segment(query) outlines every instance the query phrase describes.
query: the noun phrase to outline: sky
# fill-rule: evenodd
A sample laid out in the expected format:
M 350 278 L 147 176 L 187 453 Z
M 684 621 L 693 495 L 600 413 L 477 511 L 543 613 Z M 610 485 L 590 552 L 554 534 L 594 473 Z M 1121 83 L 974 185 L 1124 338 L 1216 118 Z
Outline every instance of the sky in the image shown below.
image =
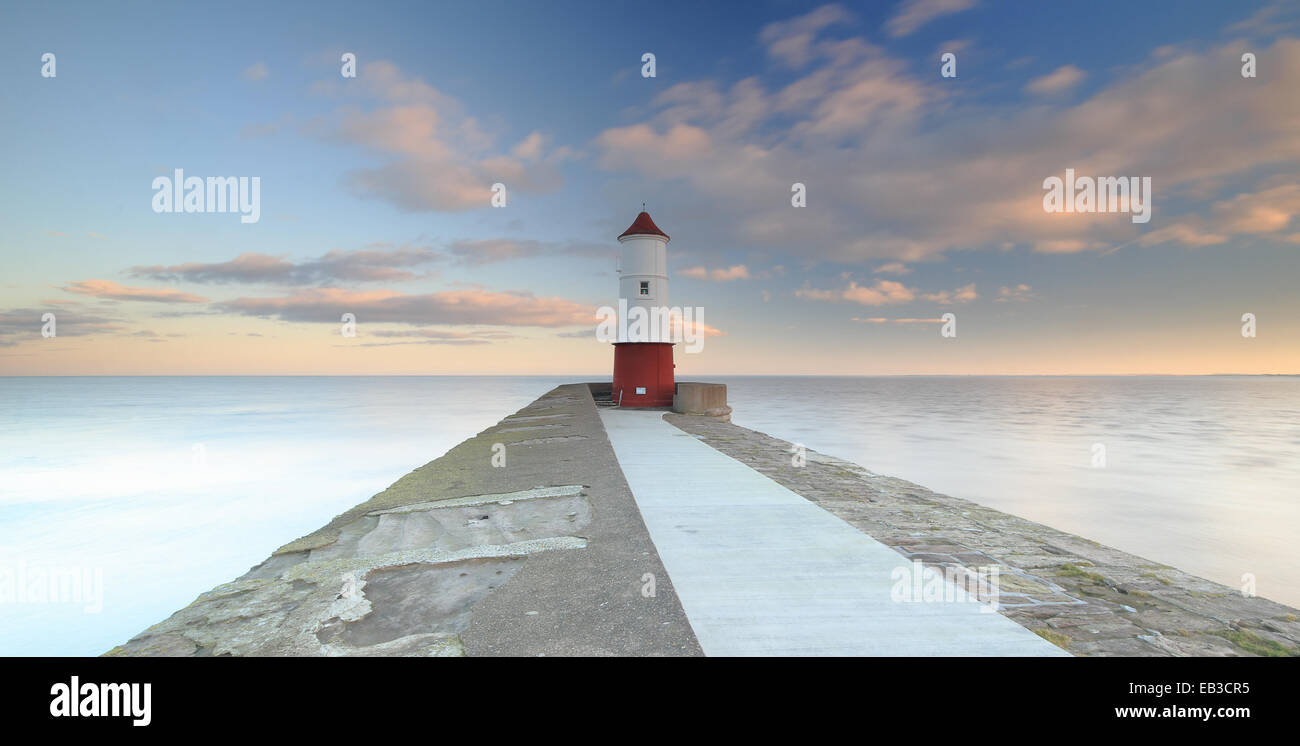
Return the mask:
M 1263 2 L 1035 3 L 947 0 L 821 4 L 764 2 L 221 3 L 213 7 L 166 3 L 4 3 L 0 16 L 0 375 L 609 374 L 613 350 L 595 337 L 596 309 L 617 303 L 616 238 L 645 205 L 670 242 L 671 303 L 696 309 L 708 335 L 697 355 L 677 350 L 678 376 L 757 374 L 893 375 L 1300 374 L 1300 4 Z M 1044 181 L 1067 171 L 1086 178 L 1150 177 L 1149 222 L 1135 222 L 1133 212 L 1047 212 Z M 258 178 L 258 220 L 246 223 L 237 212 L 158 212 L 156 178 L 185 176 Z M 343 54 L 355 55 L 355 77 L 344 76 Z M 505 206 L 493 206 L 494 184 L 504 185 Z M 355 335 L 344 336 L 343 314 L 355 317 Z

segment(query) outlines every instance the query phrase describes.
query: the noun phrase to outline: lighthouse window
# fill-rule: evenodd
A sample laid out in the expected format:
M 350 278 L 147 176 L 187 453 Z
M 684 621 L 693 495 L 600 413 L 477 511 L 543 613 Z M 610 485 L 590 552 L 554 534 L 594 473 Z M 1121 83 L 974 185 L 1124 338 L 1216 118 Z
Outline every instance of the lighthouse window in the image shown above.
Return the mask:
M 641 281 L 640 284 L 640 295 L 645 296 L 649 296 L 650 292 L 650 283 L 647 281 Z

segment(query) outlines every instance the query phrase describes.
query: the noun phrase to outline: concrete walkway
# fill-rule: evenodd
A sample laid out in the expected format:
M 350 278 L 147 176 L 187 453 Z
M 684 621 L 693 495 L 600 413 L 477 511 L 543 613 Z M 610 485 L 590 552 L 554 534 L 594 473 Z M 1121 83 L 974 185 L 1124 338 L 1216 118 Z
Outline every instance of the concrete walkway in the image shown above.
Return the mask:
M 891 600 L 892 572 L 908 563 L 901 555 L 781 485 L 662 420 L 662 412 L 608 409 L 600 413 L 611 443 L 650 534 L 704 653 L 725 656 L 872 656 L 1048 656 L 1068 654 L 1013 621 L 974 602 L 898 602 Z

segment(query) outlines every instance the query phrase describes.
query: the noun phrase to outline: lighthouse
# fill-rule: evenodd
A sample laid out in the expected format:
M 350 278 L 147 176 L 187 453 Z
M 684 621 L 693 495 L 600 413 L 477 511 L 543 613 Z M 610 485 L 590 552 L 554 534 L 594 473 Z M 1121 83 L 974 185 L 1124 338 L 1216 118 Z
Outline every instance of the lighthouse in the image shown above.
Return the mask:
M 670 239 L 643 209 L 637 216 L 631 226 L 618 237 L 621 247 L 619 267 L 619 304 L 621 313 L 640 307 L 646 318 L 658 318 L 669 310 L 666 247 Z M 650 342 L 640 338 L 621 339 L 615 343 L 612 395 L 613 402 L 623 407 L 672 407 L 675 389 L 673 354 L 673 343 L 670 339 L 652 335 Z

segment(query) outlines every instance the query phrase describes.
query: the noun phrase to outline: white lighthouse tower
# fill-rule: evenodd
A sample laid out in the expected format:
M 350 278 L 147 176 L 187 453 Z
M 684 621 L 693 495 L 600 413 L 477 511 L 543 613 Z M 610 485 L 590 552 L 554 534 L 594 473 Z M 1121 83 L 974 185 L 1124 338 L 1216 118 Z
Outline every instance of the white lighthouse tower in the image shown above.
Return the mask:
M 620 299 L 626 300 L 628 307 L 641 306 L 648 312 L 653 308 L 668 308 L 668 280 L 666 264 L 666 247 L 670 238 L 657 227 L 647 213 L 642 211 L 635 221 L 618 239 L 621 245 L 621 253 L 619 266 L 620 282 Z
M 621 245 L 619 295 L 621 303 L 630 311 L 634 306 L 643 309 L 646 318 L 657 318 L 669 308 L 666 246 L 671 238 L 658 228 L 647 212 L 643 210 L 628 229 L 617 238 Z M 616 341 L 612 393 L 614 401 L 625 407 L 651 407 L 672 406 L 674 390 L 673 342 L 666 340 L 656 341 Z

